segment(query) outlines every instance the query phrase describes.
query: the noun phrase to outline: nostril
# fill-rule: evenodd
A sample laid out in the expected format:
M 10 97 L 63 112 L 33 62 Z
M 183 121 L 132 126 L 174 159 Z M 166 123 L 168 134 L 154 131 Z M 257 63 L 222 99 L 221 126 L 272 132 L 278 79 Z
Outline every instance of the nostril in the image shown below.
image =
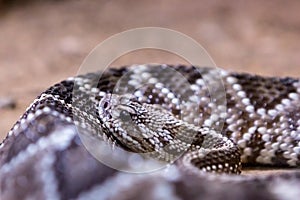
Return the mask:
M 106 100 L 103 105 L 103 107 L 104 109 L 108 107 L 108 102 Z

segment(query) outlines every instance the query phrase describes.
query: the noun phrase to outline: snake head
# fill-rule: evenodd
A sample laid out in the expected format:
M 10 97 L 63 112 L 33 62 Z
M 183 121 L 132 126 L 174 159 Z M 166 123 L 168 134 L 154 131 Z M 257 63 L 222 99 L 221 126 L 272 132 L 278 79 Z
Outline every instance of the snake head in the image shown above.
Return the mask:
M 141 141 L 144 141 L 143 137 L 147 137 L 147 130 L 144 125 L 142 120 L 147 118 L 142 114 L 147 112 L 146 111 L 142 104 L 136 101 L 128 95 L 107 94 L 100 100 L 98 110 L 102 128 L 107 137 L 113 140 L 117 144 L 127 150 L 135 152 L 141 152 L 146 151 L 146 149 L 137 144 L 141 144 Z
M 114 141 L 119 146 L 126 150 L 137 153 L 146 153 L 151 155 L 149 156 L 161 156 L 165 160 L 171 161 L 180 154 L 187 150 L 193 138 L 188 137 L 188 135 L 194 135 L 198 131 L 192 128 L 185 123 L 178 119 L 160 105 L 142 103 L 127 95 L 122 95 L 108 94 L 101 99 L 99 106 L 99 116 L 102 124 L 103 130 L 107 137 Z

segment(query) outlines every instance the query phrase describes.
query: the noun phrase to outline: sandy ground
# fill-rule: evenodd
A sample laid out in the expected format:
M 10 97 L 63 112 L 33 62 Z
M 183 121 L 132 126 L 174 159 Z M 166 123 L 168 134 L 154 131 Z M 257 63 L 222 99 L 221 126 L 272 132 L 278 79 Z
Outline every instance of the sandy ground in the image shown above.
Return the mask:
M 157 26 L 177 30 L 193 38 L 207 50 L 217 65 L 229 70 L 242 71 L 272 76 L 300 76 L 300 14 L 299 10 L 300 1 L 236 1 L 230 0 L 182 1 L 178 0 L 166 1 L 90 1 L 76 0 L 54 1 L 48 0 L 0 9 L 0 99 L 13 99 L 17 105 L 15 109 L 8 108 L 0 109 L 0 139 L 4 137 L 8 131 L 30 103 L 39 93 L 54 83 L 76 74 L 84 58 L 96 45 L 112 35 L 132 28 L 150 26 Z M 116 61 L 115 65 L 152 62 L 178 64 L 183 60 L 168 53 L 150 50 L 129 54 Z

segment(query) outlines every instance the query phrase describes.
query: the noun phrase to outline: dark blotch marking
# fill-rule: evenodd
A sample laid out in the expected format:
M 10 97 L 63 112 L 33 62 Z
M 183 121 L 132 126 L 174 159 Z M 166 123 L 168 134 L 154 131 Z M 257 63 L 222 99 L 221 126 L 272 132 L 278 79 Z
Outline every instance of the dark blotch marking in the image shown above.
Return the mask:
M 254 75 L 244 74 L 239 74 L 235 73 L 231 75 L 238 79 L 238 84 L 242 85 L 242 90 L 246 91 L 247 96 L 250 100 L 251 104 L 257 109 L 260 108 L 273 109 L 275 105 L 280 104 L 283 98 L 288 98 L 288 94 L 293 92 L 297 92 L 296 88 L 292 85 L 299 80 L 291 78 L 283 78 L 263 77 Z

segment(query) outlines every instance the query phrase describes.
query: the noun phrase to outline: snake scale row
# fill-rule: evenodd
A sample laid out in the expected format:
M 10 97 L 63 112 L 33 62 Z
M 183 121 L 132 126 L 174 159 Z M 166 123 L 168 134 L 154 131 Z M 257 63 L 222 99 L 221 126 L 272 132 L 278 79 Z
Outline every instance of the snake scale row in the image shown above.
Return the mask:
M 17 123 L 12 128 L 0 146 L 0 196 L 2 200 L 19 199 L 176 199 L 297 199 L 300 195 L 300 172 L 296 171 L 276 175 L 262 176 L 250 176 L 238 175 L 241 171 L 242 166 L 257 166 L 292 167 L 296 168 L 300 166 L 300 80 L 293 78 L 278 78 L 228 72 L 220 69 L 190 66 L 150 65 L 133 65 L 69 78 L 51 87 L 37 97 Z M 118 170 L 131 171 L 140 170 L 140 163 L 146 163 L 146 168 L 156 162 L 163 163 L 164 168 L 155 170 L 151 173 L 129 173 Z M 109 151 L 118 152 L 115 165 L 105 161 L 113 159 Z M 107 145 L 110 150 L 105 150 L 101 144 Z

